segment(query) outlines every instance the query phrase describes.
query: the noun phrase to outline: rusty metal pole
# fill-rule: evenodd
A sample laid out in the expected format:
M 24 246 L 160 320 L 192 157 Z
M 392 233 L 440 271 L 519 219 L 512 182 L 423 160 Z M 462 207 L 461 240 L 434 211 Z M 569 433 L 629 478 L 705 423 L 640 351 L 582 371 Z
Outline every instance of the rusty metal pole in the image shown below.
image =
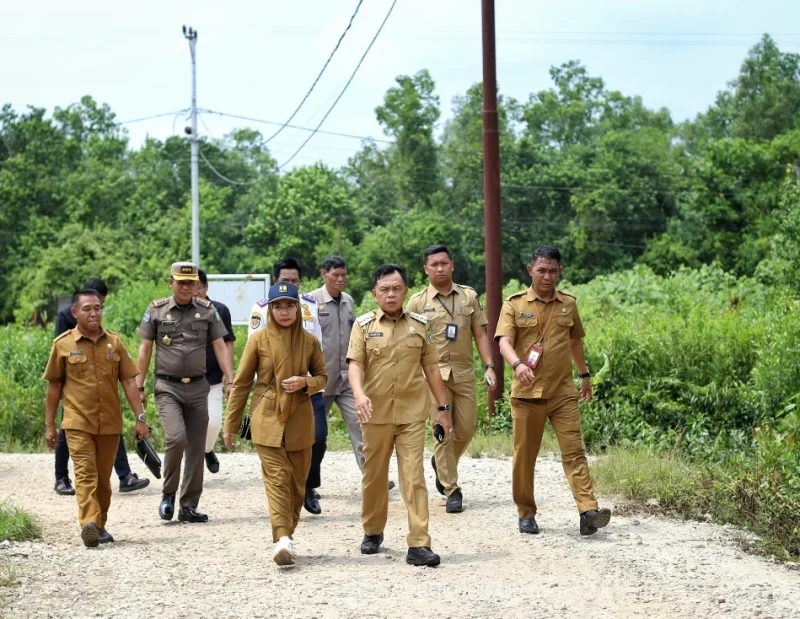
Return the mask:
M 494 0 L 482 0 L 483 81 L 483 128 L 485 247 L 485 279 L 488 319 L 488 332 L 492 342 L 492 354 L 499 387 L 495 394 L 489 396 L 489 415 L 494 416 L 495 409 L 494 402 L 503 392 L 503 360 L 497 344 L 494 340 L 496 326 L 499 318 L 502 301 L 502 257 L 499 142 L 497 103 L 495 22 Z

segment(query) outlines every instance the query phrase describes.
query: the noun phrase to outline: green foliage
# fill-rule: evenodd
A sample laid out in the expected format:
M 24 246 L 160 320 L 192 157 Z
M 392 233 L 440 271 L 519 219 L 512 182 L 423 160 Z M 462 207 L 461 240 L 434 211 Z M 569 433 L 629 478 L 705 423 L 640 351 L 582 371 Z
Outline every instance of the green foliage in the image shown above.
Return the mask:
M 38 519 L 24 510 L 3 501 L 0 505 L 0 539 L 14 541 L 27 541 L 42 538 L 42 528 Z

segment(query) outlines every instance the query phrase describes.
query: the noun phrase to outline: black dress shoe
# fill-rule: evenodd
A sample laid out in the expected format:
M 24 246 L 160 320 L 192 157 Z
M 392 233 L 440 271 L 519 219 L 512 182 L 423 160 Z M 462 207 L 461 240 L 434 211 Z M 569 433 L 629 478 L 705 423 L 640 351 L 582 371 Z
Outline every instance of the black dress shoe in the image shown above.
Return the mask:
M 173 495 L 163 494 L 161 502 L 159 506 L 159 515 L 162 520 L 172 520 L 174 513 L 175 497 L 174 493 Z
M 140 479 L 135 473 L 130 473 L 120 480 L 120 487 L 119 489 L 121 493 L 126 493 L 142 489 L 148 486 L 151 481 L 147 478 Z
M 98 539 L 98 543 L 101 544 L 112 543 L 115 541 L 113 537 L 107 530 L 103 530 L 100 534 Z
M 97 547 L 99 543 L 99 538 L 101 534 L 99 527 L 93 522 L 89 522 L 82 528 L 81 535 L 82 540 L 85 546 L 92 548 Z
M 534 517 L 530 518 L 519 518 L 519 530 L 521 533 L 532 534 L 539 534 L 539 527 Z
M 434 471 L 435 475 L 435 485 L 437 490 L 441 495 L 445 495 L 445 489 L 439 480 L 438 473 L 436 465 L 435 456 L 431 456 L 431 465 Z
M 71 480 L 67 477 L 65 477 L 57 480 L 54 486 L 54 491 L 58 494 L 64 496 L 70 496 L 75 495 L 75 491 L 71 484 Z
M 312 493 L 315 499 L 319 500 L 320 498 L 320 494 L 317 489 L 312 489 Z
M 588 510 L 580 515 L 580 534 L 586 536 L 595 534 L 599 528 L 603 528 L 609 524 L 611 516 L 611 511 L 607 508 L 603 508 L 599 510 Z
M 416 547 L 412 548 L 409 548 L 406 559 L 407 564 L 415 566 L 423 566 L 434 567 L 440 565 L 440 557 L 428 547 Z
M 447 499 L 446 504 L 446 513 L 459 513 L 463 511 L 463 499 L 462 495 L 461 490 L 457 488 Z
M 362 554 L 377 554 L 384 539 L 383 533 L 376 535 L 365 535 L 360 548 Z
M 219 461 L 214 451 L 206 452 L 205 456 L 206 466 L 209 471 L 213 474 L 219 473 Z
M 181 507 L 179 513 L 178 518 L 180 522 L 199 523 L 204 523 L 208 521 L 208 516 L 198 511 L 195 507 L 188 506 L 186 507 Z
M 304 501 L 303 506 L 305 510 L 314 515 L 319 515 L 322 511 L 320 506 L 319 501 L 314 495 L 314 491 L 311 489 L 307 489 L 305 493 Z

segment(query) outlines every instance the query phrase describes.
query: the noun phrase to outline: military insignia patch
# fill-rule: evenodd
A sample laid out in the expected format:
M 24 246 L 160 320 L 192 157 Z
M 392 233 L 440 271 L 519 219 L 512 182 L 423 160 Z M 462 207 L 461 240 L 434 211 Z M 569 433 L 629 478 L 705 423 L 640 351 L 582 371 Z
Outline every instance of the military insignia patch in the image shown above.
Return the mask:
M 303 302 L 302 307 L 302 320 L 305 322 L 313 322 L 314 320 L 313 316 L 310 311 L 309 305 Z
M 429 329 L 427 332 L 426 330 L 426 335 L 427 339 L 430 344 L 434 344 L 434 341 L 432 333 Z
M 218 311 L 215 311 L 215 319 L 218 321 L 222 320 L 221 319 Z
M 149 310 L 144 312 L 142 320 L 143 323 L 148 323 L 151 321 L 152 317 L 151 313 Z
M 261 315 L 256 313 L 252 313 L 254 314 L 251 314 L 250 323 L 250 327 L 253 329 L 257 329 L 260 327 L 261 323 Z

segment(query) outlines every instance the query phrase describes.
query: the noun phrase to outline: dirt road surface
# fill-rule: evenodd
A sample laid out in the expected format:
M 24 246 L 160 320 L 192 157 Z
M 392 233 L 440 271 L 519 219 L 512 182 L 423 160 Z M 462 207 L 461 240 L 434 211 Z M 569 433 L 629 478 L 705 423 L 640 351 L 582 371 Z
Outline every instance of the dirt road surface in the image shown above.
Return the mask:
M 579 536 L 575 509 L 557 457 L 543 457 L 537 466 L 540 536 L 523 536 L 517 532 L 508 459 L 465 459 L 460 470 L 466 509 L 462 514 L 446 515 L 427 463 L 433 549 L 443 557 L 440 568 L 414 568 L 405 564 L 406 511 L 398 490 L 392 490 L 384 550 L 375 556 L 361 556 L 359 475 L 351 453 L 329 453 L 323 462 L 322 515 L 303 514 L 295 539 L 299 558 L 296 568 L 281 570 L 271 562 L 271 537 L 256 454 L 221 455 L 221 473 L 207 476 L 201 507 L 212 518 L 206 525 L 167 523 L 158 520 L 159 482 L 134 494 L 118 495 L 116 479 L 108 527 L 117 543 L 88 550 L 80 542 L 75 498 L 56 496 L 52 490 L 52 455 L 0 455 L 0 500 L 9 500 L 39 515 L 45 528 L 43 542 L 15 544 L 0 551 L 0 558 L 13 564 L 19 584 L 0 588 L 0 615 L 11 619 L 101 617 L 177 619 L 191 618 L 396 617 L 476 618 L 489 617 L 692 617 L 800 618 L 800 572 L 741 551 L 727 530 L 716 525 L 652 517 L 615 517 L 608 528 L 588 539 Z M 132 460 L 133 469 L 143 474 L 144 466 Z

